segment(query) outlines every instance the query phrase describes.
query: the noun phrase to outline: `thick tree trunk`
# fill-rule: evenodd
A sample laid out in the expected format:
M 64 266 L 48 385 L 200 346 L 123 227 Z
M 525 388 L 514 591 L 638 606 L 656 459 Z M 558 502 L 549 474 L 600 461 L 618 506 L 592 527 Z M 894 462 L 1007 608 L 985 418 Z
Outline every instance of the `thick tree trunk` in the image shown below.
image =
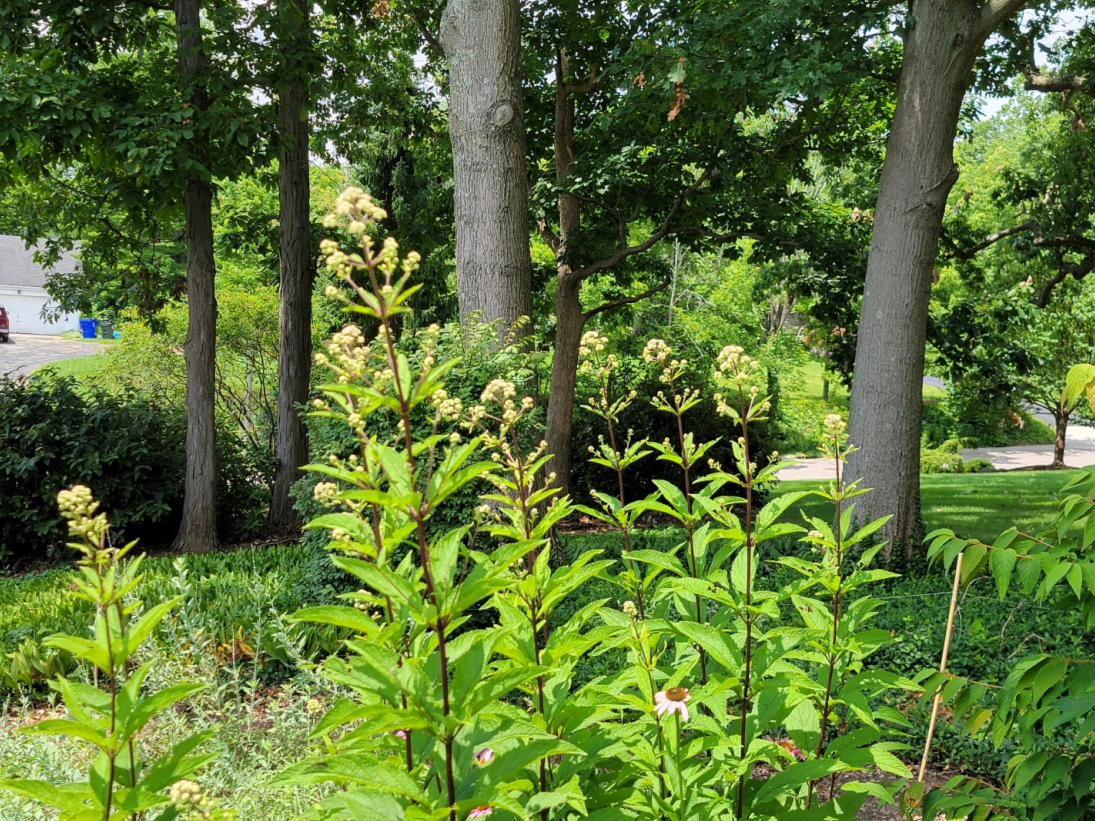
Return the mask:
M 215 347 L 217 306 L 215 292 L 215 269 L 212 220 L 212 185 L 206 175 L 194 170 L 187 178 L 184 196 L 187 250 L 188 331 L 184 349 L 187 376 L 186 397 L 187 417 L 185 486 L 181 528 L 174 542 L 174 549 L 185 552 L 204 552 L 217 545 L 216 506 Z M 196 115 L 206 109 L 208 102 L 205 88 L 194 83 L 205 67 L 200 26 L 200 0 L 175 0 L 175 9 L 180 78 L 183 91 Z M 200 145 L 191 148 L 191 157 L 208 168 L 206 151 Z
M 894 516 L 881 532 L 898 563 L 920 561 L 923 530 L 919 502 L 919 455 L 926 325 L 932 275 L 946 201 L 958 174 L 952 152 L 962 102 L 971 77 L 975 58 L 986 35 L 982 9 L 969 0 L 915 0 L 910 5 L 897 103 L 881 176 L 860 321 L 850 409 L 849 439 L 860 449 L 850 458 L 849 478 L 857 478 L 874 491 L 862 498 L 861 512 L 868 517 Z
M 586 320 L 579 299 L 580 283 L 574 276 L 560 276 L 557 280 L 555 300 L 556 335 L 546 422 L 547 452 L 552 455 L 548 471 L 555 473 L 555 486 L 560 488 L 562 494 L 569 493 L 572 450 L 572 428 L 580 343 Z
M 277 464 L 268 523 L 273 528 L 283 528 L 294 524 L 297 520 L 289 490 L 301 474 L 300 468 L 309 460 L 306 428 L 298 407 L 307 402 L 310 383 L 311 347 L 311 294 L 316 265 L 311 245 L 310 219 L 308 92 L 304 79 L 296 77 L 279 90 L 279 332 L 277 424 L 276 450 Z M 289 0 L 290 12 L 302 31 L 309 25 L 306 0 Z
M 463 322 L 476 312 L 484 323 L 501 319 L 508 324 L 532 313 L 527 171 L 526 167 L 520 53 L 520 10 L 517 0 L 449 0 L 442 16 L 440 38 L 449 67 L 449 121 L 453 155 L 457 282 L 460 318 Z
M 1070 410 L 1066 407 L 1062 407 L 1059 405 L 1053 409 L 1055 424 L 1054 456 L 1052 467 L 1057 468 L 1061 468 L 1065 467 L 1066 434 L 1070 415 Z

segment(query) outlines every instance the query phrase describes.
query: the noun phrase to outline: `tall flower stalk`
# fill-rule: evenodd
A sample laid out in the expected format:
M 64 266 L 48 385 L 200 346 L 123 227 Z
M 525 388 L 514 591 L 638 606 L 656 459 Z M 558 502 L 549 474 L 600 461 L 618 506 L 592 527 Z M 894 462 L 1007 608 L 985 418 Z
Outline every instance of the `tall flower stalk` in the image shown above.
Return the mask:
M 646 614 L 643 578 L 631 556 L 631 534 L 637 518 L 642 512 L 642 505 L 628 505 L 625 492 L 624 471 L 649 454 L 646 439 L 633 442 L 633 432 L 629 430 L 620 448 L 617 428 L 621 415 L 632 403 L 638 394 L 633 390 L 613 400 L 611 393 L 611 377 L 619 368 L 619 361 L 615 354 L 607 353 L 608 339 L 595 330 L 583 334 L 579 351 L 580 363 L 579 372 L 596 380 L 598 393 L 590 398 L 582 407 L 605 421 L 608 435 L 607 443 L 602 435 L 597 448 L 590 446 L 591 462 L 611 469 L 616 473 L 617 495 L 615 499 L 598 491 L 591 492 L 601 506 L 601 510 L 580 506 L 576 508 L 613 527 L 621 533 L 623 541 L 623 554 L 628 565 L 631 588 L 635 595 L 640 618 L 645 618 Z
M 377 243 L 369 233 L 384 213 L 362 190 L 350 188 L 340 197 L 326 227 L 341 228 L 357 240 L 360 250 L 350 254 L 332 239 L 321 245 L 336 281 L 326 292 L 377 328 L 374 339 L 348 324 L 316 360 L 333 373 L 312 413 L 347 425 L 357 444 L 352 455 L 308 467 L 330 479 L 316 486 L 315 496 L 332 509 L 309 524 L 329 532 L 333 564 L 363 582 L 350 607 L 306 608 L 295 619 L 351 628 L 346 654 L 327 659 L 327 674 L 359 697 L 354 710 L 343 706 L 321 720 L 327 751 L 283 773 L 281 784 L 335 781 L 348 787 L 320 804 L 320 810 L 342 818 L 365 806 L 453 821 L 490 816 L 498 807 L 513 810 L 517 800 L 502 773 L 517 773 L 530 784 L 537 769 L 538 785 L 522 797 L 528 803 L 550 786 L 549 759 L 576 751 L 541 723 L 518 719 L 499 700 L 516 689 L 533 688 L 539 714 L 546 713 L 551 652 L 546 616 L 552 608 L 546 534 L 568 507 L 541 487 L 538 473 L 547 460 L 543 445 L 526 449 L 518 436 L 518 422 L 533 407 L 532 399 L 517 401 L 514 385 L 494 379 L 470 408 L 445 390 L 444 377 L 456 360 L 438 361 L 440 328 L 427 327 L 418 355 L 410 357 L 396 338 L 397 322 L 418 287 L 409 281 L 419 259 L 413 252 L 401 260 L 394 240 Z M 479 480 L 495 489 L 486 495 L 492 540 L 480 548 L 472 521 L 445 528 L 437 514 L 460 490 Z M 495 651 L 519 633 L 531 642 L 528 659 L 499 664 Z M 472 628 L 472 613 L 492 604 L 501 611 L 505 628 Z M 512 624 L 505 603 L 516 597 L 527 606 L 522 628 Z M 535 577 L 538 589 L 522 588 L 525 576 Z M 595 563 L 585 569 L 595 574 L 603 568 Z
M 693 470 L 714 442 L 695 445 L 692 432 L 686 432 L 683 419 L 685 413 L 701 402 L 700 391 L 682 384 L 689 365 L 688 360 L 674 358 L 670 347 L 662 339 L 650 339 L 643 350 L 643 361 L 661 366 L 660 382 L 669 390 L 661 389 L 650 401 L 657 410 L 671 414 L 675 419 L 678 437 L 675 447 L 668 438 L 661 443 L 650 443 L 660 454 L 658 458 L 677 464 L 683 474 L 683 504 L 673 504 L 673 498 L 667 500 L 677 509 L 677 517 L 685 528 L 689 572 L 695 580 L 702 574 L 697 559 L 695 533 L 698 520 L 693 497 Z M 697 624 L 706 624 L 705 606 L 701 595 L 694 594 L 694 611 Z M 701 645 L 698 649 L 702 683 L 707 684 L 707 653 Z
M 759 370 L 759 362 L 744 353 L 743 347 L 731 345 L 722 349 L 717 360 L 718 375 L 732 383 L 734 393 L 729 402 L 723 394 L 715 394 L 719 414 L 728 417 L 741 428 L 741 436 L 732 444 L 745 497 L 745 513 L 743 522 L 745 575 L 744 600 L 741 615 L 744 622 L 744 664 L 739 703 L 740 727 L 739 754 L 742 759 L 746 757 L 748 742 L 747 723 L 752 701 L 752 669 L 754 649 L 753 632 L 758 615 L 753 606 L 753 581 L 755 573 L 754 492 L 757 467 L 750 454 L 749 425 L 764 420 L 770 405 L 768 399 L 760 397 L 759 388 L 751 383 L 756 377 Z M 737 817 L 742 819 L 745 788 L 745 773 L 739 777 L 737 800 Z
M 92 745 L 96 750 L 87 781 L 65 784 L 20 779 L 0 780 L 0 789 L 56 806 L 61 821 L 125 821 L 141 821 L 155 811 L 157 818 L 183 813 L 203 821 L 228 820 L 234 814 L 219 808 L 192 779 L 194 773 L 216 757 L 195 752 L 213 733 L 199 733 L 180 741 L 155 760 L 144 762 L 139 749 L 140 735 L 149 722 L 181 700 L 204 689 L 204 685 L 183 683 L 150 694 L 144 691 L 153 662 L 135 663 L 140 648 L 167 614 L 179 603 L 179 597 L 159 604 L 134 617 L 141 603 L 132 601 L 144 577 L 141 571 L 143 556 L 129 559 L 135 541 L 119 549 L 109 547 L 109 524 L 88 487 L 78 485 L 57 495 L 61 516 L 67 520 L 71 547 L 81 553 L 72 587 L 76 597 L 91 603 L 95 611 L 93 637 L 54 635 L 45 640 L 44 645 L 66 651 L 94 668 L 98 683 L 107 690 L 59 677 L 49 683 L 60 695 L 70 717 L 44 720 L 22 730 L 32 734 L 67 736 Z

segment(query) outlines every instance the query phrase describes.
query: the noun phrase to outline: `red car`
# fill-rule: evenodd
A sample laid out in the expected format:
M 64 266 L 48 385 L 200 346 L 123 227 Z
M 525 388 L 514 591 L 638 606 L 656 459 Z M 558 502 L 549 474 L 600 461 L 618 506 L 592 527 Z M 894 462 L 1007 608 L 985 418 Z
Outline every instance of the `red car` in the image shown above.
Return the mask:
M 6 309 L 3 305 L 0 305 L 0 342 L 7 342 L 9 334 L 9 321 Z

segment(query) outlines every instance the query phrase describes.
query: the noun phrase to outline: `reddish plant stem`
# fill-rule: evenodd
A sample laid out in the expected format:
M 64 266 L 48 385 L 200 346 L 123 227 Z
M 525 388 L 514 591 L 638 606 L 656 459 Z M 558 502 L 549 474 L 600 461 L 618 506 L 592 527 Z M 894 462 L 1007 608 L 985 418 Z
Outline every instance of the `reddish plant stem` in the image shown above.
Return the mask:
M 607 385 L 602 375 L 601 379 L 602 393 L 606 407 L 606 420 L 608 429 L 610 446 L 613 452 L 615 460 L 615 469 L 618 481 L 618 489 L 621 511 L 626 506 L 623 472 L 620 462 L 620 453 L 616 443 L 611 416 L 607 409 Z M 640 617 L 645 620 L 645 611 L 642 584 L 642 580 L 637 571 L 634 562 L 628 557 L 627 562 L 630 570 L 637 580 L 636 598 Z M 624 542 L 624 555 L 630 555 L 630 525 L 620 525 Z
M 686 499 L 687 515 L 686 530 L 688 543 L 690 564 L 690 571 L 693 578 L 698 578 L 698 570 L 694 545 L 693 502 L 690 481 L 690 466 L 685 435 L 683 428 L 683 413 L 674 399 L 675 405 L 674 413 L 677 423 L 679 440 L 681 449 L 682 467 L 684 474 L 684 490 Z M 696 622 L 703 625 L 706 621 L 705 609 L 699 595 L 695 594 Z M 700 659 L 702 683 L 707 684 L 706 654 L 702 646 L 697 647 Z M 669 384 L 672 392 L 676 397 L 676 389 L 675 382 L 671 379 Z
M 841 587 L 842 541 L 841 523 L 843 490 L 841 482 L 840 461 L 840 441 L 837 433 L 834 444 L 836 475 L 836 496 L 834 500 L 836 517 L 835 528 L 837 589 L 834 595 L 831 643 L 828 654 L 829 666 L 820 724 L 819 739 L 815 756 L 819 759 L 824 751 L 833 680 L 837 661 L 837 645 L 841 608 L 842 591 Z M 806 808 L 810 808 L 818 780 L 809 782 Z M 829 798 L 831 799 L 833 789 L 831 785 Z
M 430 552 L 425 530 L 425 519 L 429 509 L 429 500 L 424 497 L 418 508 L 409 512 L 415 522 L 423 577 L 427 592 L 438 615 L 434 628 L 438 639 L 443 708 L 443 716 L 448 717 L 451 711 L 445 633 L 446 622 L 441 612 L 430 560 Z M 381 321 L 389 367 L 394 375 L 393 379 L 399 404 L 405 444 L 408 469 L 413 487 L 416 475 L 416 467 L 413 449 L 409 402 L 403 391 L 387 308 L 378 285 L 374 269 L 371 265 L 368 269 L 374 292 L 380 301 Z M 443 737 L 445 756 L 447 791 L 450 821 L 456 821 L 455 779 L 452 760 L 453 734 L 447 731 Z
M 752 481 L 747 423 L 748 409 L 745 404 L 743 390 L 739 384 L 739 406 L 741 410 L 743 457 L 745 473 L 744 482 L 746 496 L 745 539 L 746 561 L 745 601 L 745 621 L 746 635 L 744 645 L 744 671 L 742 683 L 739 753 L 740 758 L 744 760 L 747 750 L 747 719 L 750 708 L 753 615 L 748 611 L 751 606 L 752 578 L 753 516 Z M 737 801 L 737 816 L 740 821 L 743 817 L 745 782 L 747 777 L 743 773 L 739 778 Z

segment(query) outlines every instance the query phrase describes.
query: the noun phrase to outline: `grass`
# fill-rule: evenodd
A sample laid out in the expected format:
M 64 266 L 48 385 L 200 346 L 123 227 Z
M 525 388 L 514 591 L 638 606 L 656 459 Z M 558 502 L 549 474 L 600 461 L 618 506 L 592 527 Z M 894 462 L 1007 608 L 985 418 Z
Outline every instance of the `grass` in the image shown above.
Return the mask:
M 805 366 L 798 368 L 794 377 L 781 380 L 781 386 L 786 396 L 790 397 L 821 400 L 822 396 L 824 368 L 819 360 L 811 360 Z M 838 381 L 830 381 L 829 400 L 847 407 L 848 390 Z M 923 390 L 924 401 L 937 401 L 943 397 L 943 392 L 940 388 L 924 385 Z
M 1056 510 L 1060 489 L 1075 471 L 1020 471 L 981 474 L 929 475 L 921 477 L 921 502 L 926 531 L 944 527 L 954 530 L 959 536 L 991 542 L 1001 533 L 1013 526 L 1028 532 L 1036 532 L 1048 526 Z M 829 511 L 822 501 L 810 498 L 799 503 L 796 508 L 811 515 L 828 517 Z M 815 489 L 819 483 L 809 480 L 795 480 L 781 483 L 781 491 L 788 492 Z M 798 519 L 792 511 L 791 519 Z
M 89 339 L 83 337 L 80 331 L 70 330 L 68 331 L 63 331 L 59 336 L 64 339 L 69 340 L 97 344 L 108 345 L 114 343 L 115 339 L 97 337 Z
M 98 377 L 105 366 L 105 359 L 97 354 L 94 355 L 61 360 L 42 365 L 33 372 L 39 375 L 47 370 L 53 370 L 58 376 L 67 377 L 72 377 L 80 381 L 86 381 Z

